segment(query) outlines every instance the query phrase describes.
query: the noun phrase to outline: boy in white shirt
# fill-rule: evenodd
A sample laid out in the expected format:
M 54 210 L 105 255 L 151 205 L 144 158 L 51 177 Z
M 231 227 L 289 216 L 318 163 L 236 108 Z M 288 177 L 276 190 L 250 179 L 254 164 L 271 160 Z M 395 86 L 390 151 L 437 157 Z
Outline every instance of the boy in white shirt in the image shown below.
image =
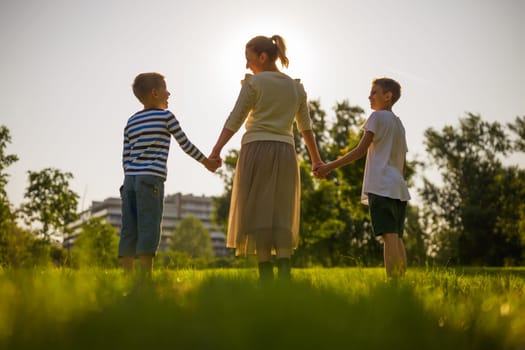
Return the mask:
M 404 127 L 401 121 L 392 111 L 392 107 L 397 101 L 401 94 L 401 88 L 398 82 L 389 78 L 380 78 L 373 81 L 369 98 L 371 107 L 374 111 L 363 125 L 364 134 L 358 145 L 342 157 L 317 168 L 315 172 L 317 177 L 325 177 L 330 171 L 350 163 L 367 154 L 362 190 L 361 202 L 369 207 L 374 234 L 382 236 L 384 243 L 384 262 L 388 278 L 398 278 L 404 275 L 406 268 L 406 252 L 402 239 L 407 201 L 410 199 L 407 184 L 404 178 L 405 171 L 407 146 Z

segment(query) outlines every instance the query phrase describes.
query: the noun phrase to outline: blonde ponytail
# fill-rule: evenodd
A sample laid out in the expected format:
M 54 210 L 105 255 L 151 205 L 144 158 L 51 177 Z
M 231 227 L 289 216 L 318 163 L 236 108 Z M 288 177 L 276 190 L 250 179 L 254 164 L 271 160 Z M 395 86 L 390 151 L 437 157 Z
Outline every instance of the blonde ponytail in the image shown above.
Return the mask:
M 253 38 L 246 44 L 246 48 L 252 50 L 258 54 L 261 54 L 262 52 L 266 52 L 271 60 L 276 61 L 278 57 L 283 67 L 288 67 L 289 61 L 286 55 L 286 45 L 284 39 L 278 35 L 274 35 L 270 38 L 265 36 L 257 36 Z
M 272 42 L 273 42 L 277 49 L 277 56 L 281 62 L 282 66 L 287 68 L 289 64 L 289 60 L 286 55 L 286 45 L 284 40 L 281 36 L 277 35 L 273 35 L 271 38 Z

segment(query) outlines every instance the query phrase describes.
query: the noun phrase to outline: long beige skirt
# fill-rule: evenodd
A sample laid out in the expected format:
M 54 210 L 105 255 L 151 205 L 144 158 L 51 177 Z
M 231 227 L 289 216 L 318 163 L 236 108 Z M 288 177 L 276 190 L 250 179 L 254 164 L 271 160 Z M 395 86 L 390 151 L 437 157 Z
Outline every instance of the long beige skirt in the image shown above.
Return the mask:
M 300 207 L 300 176 L 297 158 L 293 145 L 283 142 L 267 141 L 258 141 L 242 145 L 236 168 L 233 185 L 228 224 L 227 241 L 227 247 L 236 248 L 236 255 L 256 254 L 256 241 L 261 239 L 266 242 L 271 242 L 273 255 L 277 249 L 292 249 L 297 247 L 299 229 Z

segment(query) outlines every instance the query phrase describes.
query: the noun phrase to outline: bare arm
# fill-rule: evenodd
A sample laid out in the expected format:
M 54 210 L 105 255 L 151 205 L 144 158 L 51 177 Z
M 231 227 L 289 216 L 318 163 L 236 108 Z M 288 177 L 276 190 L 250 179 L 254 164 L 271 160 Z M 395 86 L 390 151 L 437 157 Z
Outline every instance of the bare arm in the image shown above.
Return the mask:
M 317 173 L 318 177 L 324 177 L 330 172 L 335 169 L 348 164 L 363 157 L 367 152 L 368 148 L 372 142 L 374 135 L 371 131 L 366 131 L 360 141 L 358 145 L 349 152 L 342 157 L 334 161 L 330 162 L 318 169 Z
M 214 147 L 213 148 L 211 153 L 209 157 L 211 159 L 220 159 L 220 154 L 222 150 L 222 149 L 225 145 L 232 137 L 234 135 L 234 131 L 231 130 L 226 128 L 223 128 L 221 133 Z
M 334 163 L 332 164 L 333 169 L 346 165 L 354 161 L 359 159 L 365 155 L 373 139 L 374 134 L 370 131 L 366 131 L 359 143 L 355 148 L 342 157 L 330 163 Z
M 318 168 L 320 166 L 324 165 L 324 163 L 321 158 L 319 153 L 315 139 L 315 136 L 312 130 L 306 130 L 301 133 L 303 137 L 309 153 L 312 163 L 312 169 L 314 170 Z

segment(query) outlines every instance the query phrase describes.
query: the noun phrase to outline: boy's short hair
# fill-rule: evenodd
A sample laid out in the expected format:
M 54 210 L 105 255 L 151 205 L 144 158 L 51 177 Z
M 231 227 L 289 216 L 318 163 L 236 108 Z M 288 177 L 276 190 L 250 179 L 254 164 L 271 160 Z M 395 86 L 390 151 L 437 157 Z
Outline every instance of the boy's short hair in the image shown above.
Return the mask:
M 401 87 L 399 83 L 393 79 L 384 77 L 385 78 L 378 78 L 373 80 L 372 84 L 380 86 L 383 92 L 383 93 L 390 92 L 392 95 L 392 105 L 396 103 L 399 99 L 401 95 Z
M 132 86 L 134 95 L 139 99 L 142 103 L 149 93 L 154 89 L 162 87 L 165 82 L 165 77 L 159 73 L 153 72 L 148 73 L 142 73 L 136 76 Z

